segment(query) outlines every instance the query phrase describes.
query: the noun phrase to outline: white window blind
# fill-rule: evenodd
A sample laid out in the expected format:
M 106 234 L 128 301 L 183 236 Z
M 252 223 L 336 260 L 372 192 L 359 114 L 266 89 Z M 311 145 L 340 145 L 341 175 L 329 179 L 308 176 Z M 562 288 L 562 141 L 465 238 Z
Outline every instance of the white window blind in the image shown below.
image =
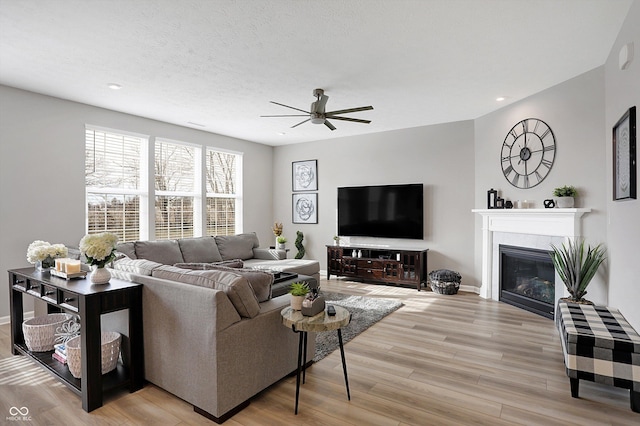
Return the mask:
M 239 172 L 242 155 L 227 152 L 223 152 L 208 148 L 206 152 L 206 159 L 205 163 L 206 173 L 206 235 L 232 235 L 237 233 L 237 216 L 239 212 Z
M 115 233 L 121 242 L 143 239 L 172 239 L 205 235 L 231 235 L 242 231 L 242 154 L 175 141 L 157 138 L 152 142 L 153 156 L 148 156 L 150 144 L 149 137 L 126 132 L 86 125 L 85 170 L 87 210 L 87 229 L 89 233 L 108 232 Z
M 85 128 L 85 178 L 87 209 L 87 233 L 111 232 L 118 235 L 120 241 L 131 241 L 140 238 L 140 209 L 141 153 L 143 145 L 147 140 L 143 137 L 128 135 L 90 127 Z
M 194 236 L 194 220 L 195 202 L 197 197 L 195 181 L 195 173 L 198 157 L 198 147 L 157 139 L 155 146 L 154 176 L 155 188 L 155 235 L 156 239 L 172 239 L 190 237 Z

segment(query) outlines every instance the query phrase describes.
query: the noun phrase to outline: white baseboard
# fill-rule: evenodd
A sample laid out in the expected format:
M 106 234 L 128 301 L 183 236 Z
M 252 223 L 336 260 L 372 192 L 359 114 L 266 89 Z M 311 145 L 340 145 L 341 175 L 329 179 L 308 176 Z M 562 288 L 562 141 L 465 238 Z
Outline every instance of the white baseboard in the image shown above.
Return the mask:
M 0 325 L 10 324 L 10 316 L 3 316 L 5 317 L 0 317 Z M 24 313 L 23 318 L 25 320 L 30 319 L 34 317 L 34 311 L 29 311 Z

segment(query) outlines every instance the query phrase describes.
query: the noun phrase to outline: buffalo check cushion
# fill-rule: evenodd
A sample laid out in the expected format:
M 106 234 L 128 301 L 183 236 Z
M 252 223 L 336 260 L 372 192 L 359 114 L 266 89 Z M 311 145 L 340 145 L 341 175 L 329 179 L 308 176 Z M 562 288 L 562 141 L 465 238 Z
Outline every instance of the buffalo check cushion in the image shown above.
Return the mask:
M 601 383 L 632 390 L 636 392 L 640 391 L 640 336 L 628 323 L 618 310 L 607 307 L 564 302 L 560 301 L 557 308 L 556 321 L 562 344 L 566 372 L 569 378 L 585 380 Z

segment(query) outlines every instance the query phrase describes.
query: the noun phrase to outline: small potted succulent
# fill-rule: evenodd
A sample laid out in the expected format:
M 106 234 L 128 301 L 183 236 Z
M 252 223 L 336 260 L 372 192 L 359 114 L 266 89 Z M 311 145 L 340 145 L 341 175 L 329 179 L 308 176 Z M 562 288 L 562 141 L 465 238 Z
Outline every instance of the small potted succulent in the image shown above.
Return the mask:
M 574 199 L 578 194 L 576 188 L 573 186 L 565 186 L 567 185 L 553 189 L 553 193 L 555 197 L 558 197 L 556 203 L 559 208 L 574 208 Z
M 302 310 L 302 304 L 306 296 L 310 291 L 309 285 L 305 282 L 295 282 L 290 285 L 289 293 L 291 294 L 291 305 L 292 309 L 297 310 Z
M 278 236 L 276 240 L 277 240 L 278 245 L 278 249 L 284 250 L 285 249 L 285 245 L 287 241 L 287 238 L 283 236 Z
M 335 246 L 339 246 L 340 244 L 340 237 L 336 235 L 333 237 L 334 243 Z

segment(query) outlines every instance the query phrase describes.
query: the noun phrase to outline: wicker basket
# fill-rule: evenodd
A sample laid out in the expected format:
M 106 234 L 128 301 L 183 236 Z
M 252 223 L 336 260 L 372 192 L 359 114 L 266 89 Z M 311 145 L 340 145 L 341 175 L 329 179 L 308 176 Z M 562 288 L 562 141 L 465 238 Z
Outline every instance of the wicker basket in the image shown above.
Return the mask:
M 35 317 L 31 319 L 24 321 L 22 326 L 25 343 L 28 349 L 33 352 L 44 352 L 54 350 L 55 336 L 56 329 L 64 323 L 71 320 L 74 316 L 64 313 L 54 313 L 43 316 Z
M 114 332 L 102 332 L 101 337 L 101 350 L 102 374 L 105 374 L 115 369 L 119 358 L 121 339 L 120 333 Z M 81 344 L 80 335 L 71 339 L 66 343 L 67 357 L 67 364 L 72 375 L 76 378 L 81 379 Z
M 450 295 L 457 294 L 460 286 L 461 276 L 459 273 L 445 269 L 430 271 L 429 276 L 430 286 L 433 292 L 440 294 Z

